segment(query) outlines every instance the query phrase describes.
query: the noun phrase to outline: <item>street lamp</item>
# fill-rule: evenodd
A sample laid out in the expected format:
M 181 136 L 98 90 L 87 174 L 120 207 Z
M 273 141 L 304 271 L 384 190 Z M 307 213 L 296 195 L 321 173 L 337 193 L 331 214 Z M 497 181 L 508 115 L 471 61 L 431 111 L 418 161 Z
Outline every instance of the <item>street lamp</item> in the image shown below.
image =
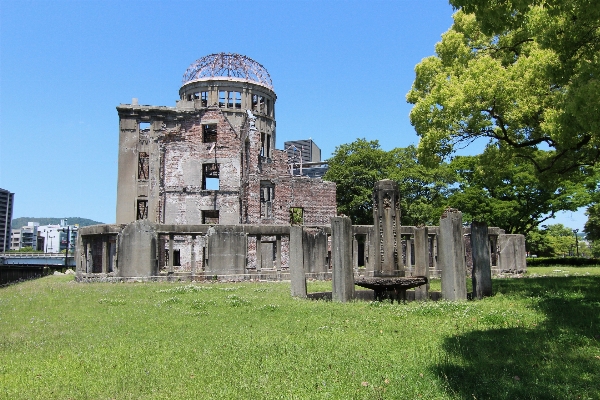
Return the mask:
M 576 248 L 576 253 L 577 257 L 579 257 L 578 244 L 578 237 L 577 233 L 579 232 L 579 229 L 574 229 L 573 232 L 575 236 Z

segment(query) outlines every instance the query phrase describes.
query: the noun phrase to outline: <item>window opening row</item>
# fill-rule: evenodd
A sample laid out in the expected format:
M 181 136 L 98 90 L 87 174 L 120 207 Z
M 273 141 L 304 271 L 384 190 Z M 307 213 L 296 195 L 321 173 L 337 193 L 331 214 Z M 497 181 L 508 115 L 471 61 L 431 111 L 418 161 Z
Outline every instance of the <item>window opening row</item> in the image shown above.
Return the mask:
M 201 103 L 202 107 L 207 107 L 208 103 L 208 93 L 207 91 L 203 91 L 201 92 L 196 92 L 187 96 L 187 101 L 201 100 Z
M 241 92 L 231 91 L 219 91 L 219 108 L 232 108 L 241 109 Z
M 253 94 L 252 97 L 252 110 L 267 114 L 270 114 L 271 106 L 271 100 L 263 96 L 255 94 Z

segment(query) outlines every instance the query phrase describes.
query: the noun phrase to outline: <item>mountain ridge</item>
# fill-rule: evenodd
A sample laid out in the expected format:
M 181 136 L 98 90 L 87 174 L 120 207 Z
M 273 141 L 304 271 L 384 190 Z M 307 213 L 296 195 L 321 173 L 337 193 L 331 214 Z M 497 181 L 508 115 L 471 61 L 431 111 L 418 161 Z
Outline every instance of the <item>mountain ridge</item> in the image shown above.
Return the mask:
M 81 227 L 100 224 L 104 223 L 85 218 L 79 217 L 54 218 L 52 217 L 20 217 L 12 220 L 11 225 L 11 229 L 18 229 L 23 226 L 27 226 L 27 222 L 37 222 L 41 225 L 55 225 L 60 224 L 61 219 L 67 219 L 67 223 L 70 225 L 77 225 L 77 224 Z

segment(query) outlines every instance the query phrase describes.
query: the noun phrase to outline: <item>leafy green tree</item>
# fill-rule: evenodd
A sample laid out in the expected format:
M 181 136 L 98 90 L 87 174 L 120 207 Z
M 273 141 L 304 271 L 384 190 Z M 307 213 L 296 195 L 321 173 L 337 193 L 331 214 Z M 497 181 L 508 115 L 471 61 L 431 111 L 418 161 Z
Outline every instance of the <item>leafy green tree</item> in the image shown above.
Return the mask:
M 389 152 L 394 165 L 390 169 L 388 178 L 397 182 L 399 190 L 402 215 L 401 221 L 403 225 L 437 225 L 443 210 L 447 205 L 447 199 L 455 189 L 452 185 L 456 179 L 455 171 L 444 162 L 436 167 L 426 167 L 418 161 L 416 146 L 410 146 L 403 148 L 395 148 Z
M 527 234 L 545 221 L 554 217 L 558 211 L 567 210 L 573 211 L 589 202 L 590 197 L 583 182 L 578 180 L 574 182 L 554 175 L 543 177 L 527 159 L 512 157 L 495 146 L 488 146 L 482 154 L 477 156 L 458 156 L 450 163 L 450 167 L 455 170 L 458 176 L 458 187 L 447 201 L 451 206 L 462 211 L 466 222 L 475 220 L 485 222 L 490 226 L 498 226 L 510 233 Z
M 594 257 L 600 257 L 600 203 L 595 203 L 588 207 L 586 211 L 586 214 L 588 218 L 586 222 L 584 227 L 584 231 L 586 235 L 586 239 L 590 242 L 590 248 L 591 252 Z
M 415 105 L 410 113 L 411 122 L 420 136 L 419 155 L 424 162 L 435 163 L 450 156 L 458 147 L 465 146 L 478 139 L 488 140 L 490 144 L 500 143 L 502 151 L 530 161 L 538 171 L 561 174 L 582 172 L 582 168 L 596 163 L 600 157 L 600 79 L 600 3 L 587 0 L 523 0 L 501 1 L 473 0 L 450 0 L 455 7 L 464 7 L 454 15 L 454 24 L 442 37 L 442 41 L 435 46 L 436 55 L 426 58 L 416 66 L 416 78 L 406 100 Z
M 575 252 L 575 247 L 576 243 L 575 238 L 573 231 L 569 228 L 561 224 L 553 224 L 547 226 L 546 233 L 549 241 L 554 253 L 553 255 L 556 256 L 574 254 Z
M 328 161 L 329 168 L 324 176 L 325 180 L 336 182 L 337 188 L 337 203 L 338 213 L 349 216 L 354 224 L 373 224 L 372 203 L 372 194 L 375 182 L 389 177 L 388 170 L 391 164 L 389 154 L 381 149 L 378 141 L 368 141 L 364 139 L 357 139 L 356 141 L 336 147 L 333 155 Z
M 554 257 L 572 255 L 576 254 L 576 242 L 574 232 L 569 228 L 561 224 L 553 224 L 545 226 L 543 230 L 535 229 L 528 233 L 526 239 L 527 249 L 530 254 L 546 257 Z M 583 251 L 582 243 L 579 243 L 580 247 L 580 255 Z
M 541 230 L 537 227 L 532 230 L 525 236 L 526 240 L 526 248 L 529 255 L 535 255 L 541 257 L 552 257 L 554 253 L 552 246 L 544 230 Z
M 398 182 L 403 225 L 431 224 L 437 222 L 444 206 L 444 202 L 450 190 L 448 185 L 452 181 L 453 173 L 445 164 L 434 168 L 428 168 L 418 163 L 416 148 L 412 146 L 394 149 L 388 152 L 381 149 L 378 141 L 368 141 L 364 139 L 357 139 L 356 141 L 336 147 L 333 155 L 328 161 L 329 169 L 323 178 L 337 183 L 337 201 L 339 213 L 350 216 L 354 224 L 373 224 L 373 209 L 372 196 L 374 185 L 378 180 L 391 179 Z

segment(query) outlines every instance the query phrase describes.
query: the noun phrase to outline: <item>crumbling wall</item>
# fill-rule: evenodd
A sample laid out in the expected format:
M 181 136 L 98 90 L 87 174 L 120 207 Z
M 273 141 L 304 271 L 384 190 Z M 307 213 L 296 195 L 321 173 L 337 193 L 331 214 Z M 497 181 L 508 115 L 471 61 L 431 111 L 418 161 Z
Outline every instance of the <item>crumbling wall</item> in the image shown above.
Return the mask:
M 166 131 L 161 140 L 163 186 L 161 190 L 163 199 L 161 209 L 160 222 L 170 224 L 203 224 L 202 211 L 218 211 L 220 224 L 239 224 L 240 209 L 239 204 L 241 168 L 240 159 L 241 139 L 219 109 L 210 109 L 182 121 L 178 130 Z M 204 186 L 204 165 L 218 164 L 218 190 Z M 216 141 L 205 141 L 203 125 L 216 125 L 217 131 Z

